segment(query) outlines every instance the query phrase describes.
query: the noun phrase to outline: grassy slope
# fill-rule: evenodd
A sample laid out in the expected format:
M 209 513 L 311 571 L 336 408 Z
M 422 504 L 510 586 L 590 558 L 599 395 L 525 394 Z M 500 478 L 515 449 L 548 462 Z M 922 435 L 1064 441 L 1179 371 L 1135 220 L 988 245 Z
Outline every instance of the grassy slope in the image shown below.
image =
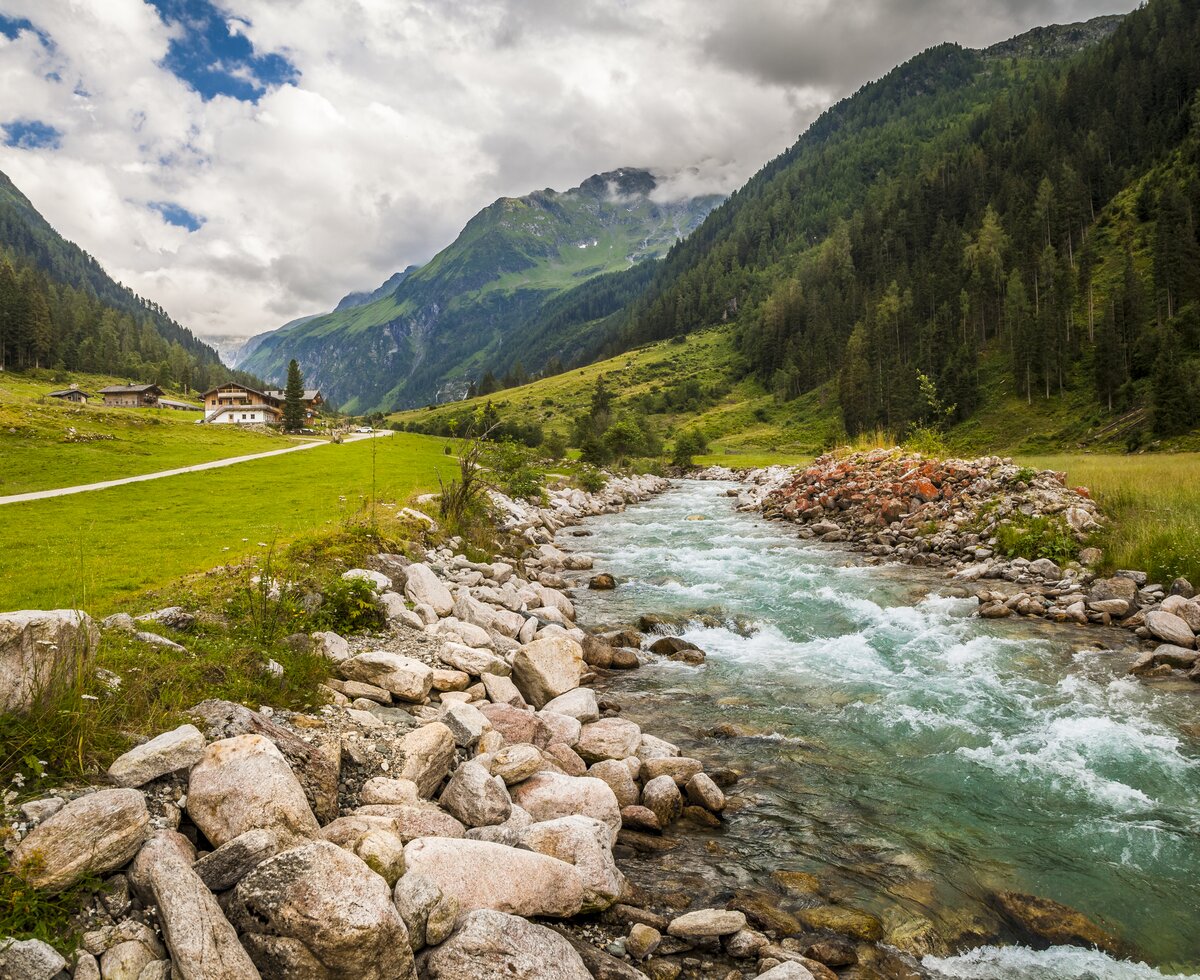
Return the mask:
M 0 496 L 107 480 L 280 448 L 290 442 L 283 436 L 247 431 L 235 426 L 195 426 L 201 412 L 105 408 L 94 402 L 84 407 L 45 397 L 46 393 L 66 387 L 67 383 L 50 383 L 10 373 L 0 374 Z M 70 380 L 91 393 L 108 384 L 123 383 L 119 379 L 73 374 Z
M 737 379 L 739 361 L 728 328 L 712 328 L 686 336 L 683 341 L 651 344 L 589 366 L 485 397 L 399 413 L 391 417 L 396 421 L 425 424 L 462 415 L 491 401 L 502 416 L 541 424 L 546 431 L 567 433 L 575 416 L 585 411 L 600 375 L 617 395 L 618 412 L 639 396 L 658 392 L 692 379 L 719 393 L 715 401 L 697 413 L 664 413 L 651 416 L 652 422 L 667 437 L 685 426 L 698 425 L 710 438 L 712 458 L 735 465 L 752 465 L 749 455 L 805 459 L 819 450 L 836 421 L 834 405 L 827 392 L 813 392 L 794 402 L 780 405 L 752 379 Z
M 325 447 L 209 472 L 190 474 L 102 491 L 7 506 L 0 513 L 0 610 L 81 605 L 90 612 L 103 614 L 123 607 L 142 591 L 262 550 L 261 542 L 279 541 L 359 515 L 371 491 L 373 446 L 378 499 L 403 501 L 416 492 L 437 488 L 437 473 L 451 470 L 455 461 L 444 454 L 444 440 L 400 434 L 391 438 Z

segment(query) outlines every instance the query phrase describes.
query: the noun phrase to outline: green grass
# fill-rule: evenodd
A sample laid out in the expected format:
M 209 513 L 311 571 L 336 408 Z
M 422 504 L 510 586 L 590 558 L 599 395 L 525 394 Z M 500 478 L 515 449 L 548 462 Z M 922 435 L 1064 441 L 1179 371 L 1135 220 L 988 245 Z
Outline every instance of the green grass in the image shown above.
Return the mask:
M 1095 541 L 1105 551 L 1104 568 L 1127 568 L 1147 571 L 1153 582 L 1168 585 L 1178 576 L 1184 576 L 1195 585 L 1200 585 L 1200 453 L 1123 455 L 1069 455 L 1021 456 L 1018 460 L 1028 466 L 1066 472 L 1069 485 L 1086 487 L 1112 523 Z
M 10 505 L 0 508 L 0 609 L 79 607 L 98 615 L 138 604 L 139 594 L 193 572 L 236 561 L 274 541 L 286 541 L 301 533 L 346 523 L 358 516 L 371 492 L 374 446 L 377 499 L 402 502 L 416 492 L 438 489 L 438 473 L 452 474 L 456 460 L 444 454 L 445 440 L 398 433 L 390 438 L 329 446 L 207 472 L 189 474 L 78 495 Z
M 202 413 L 122 408 L 106 408 L 94 402 L 84 407 L 45 397 L 46 393 L 68 386 L 8 373 L 0 374 L 0 496 L 109 480 L 286 447 L 294 441 L 281 435 L 247 431 L 235 425 L 194 425 Z M 91 393 L 117 379 L 73 374 L 70 379 Z

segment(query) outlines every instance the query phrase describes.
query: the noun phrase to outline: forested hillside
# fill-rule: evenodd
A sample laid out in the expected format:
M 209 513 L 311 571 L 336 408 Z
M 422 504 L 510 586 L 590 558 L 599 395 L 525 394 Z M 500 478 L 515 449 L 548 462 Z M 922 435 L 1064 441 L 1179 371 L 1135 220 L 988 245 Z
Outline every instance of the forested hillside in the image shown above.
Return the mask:
M 789 151 L 770 163 L 665 259 L 648 288 L 615 326 L 607 352 L 729 321 L 748 369 L 784 400 L 835 382 L 847 430 L 955 422 L 970 416 L 980 401 L 980 364 L 1004 371 L 1009 389 L 1030 401 L 1086 392 L 1098 413 L 1125 413 L 1132 441 L 1196 425 L 1196 369 L 1200 352 L 1200 102 L 1200 5 L 1182 0 L 1155 0 L 1126 17 L 1039 31 L 980 53 L 945 44 L 926 52 L 825 113 Z
M 162 308 L 112 280 L 94 258 L 57 234 L 7 176 L 0 174 L 0 365 L 9 370 L 41 368 L 109 374 L 184 388 L 202 389 L 232 375 L 219 361 L 216 351 L 172 319 Z

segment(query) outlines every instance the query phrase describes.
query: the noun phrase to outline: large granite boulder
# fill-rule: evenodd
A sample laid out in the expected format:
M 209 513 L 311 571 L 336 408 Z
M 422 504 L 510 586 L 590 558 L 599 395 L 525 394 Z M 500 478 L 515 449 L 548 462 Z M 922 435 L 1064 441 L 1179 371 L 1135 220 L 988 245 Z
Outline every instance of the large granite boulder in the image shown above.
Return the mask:
M 281 752 L 268 738 L 258 735 L 242 735 L 211 743 L 191 773 L 186 804 L 188 814 L 214 846 L 219 846 L 252 829 L 266 829 L 273 832 L 283 848 L 317 837 L 320 829 L 302 788 Z
M 52 893 L 61 892 L 86 877 L 104 875 L 129 862 L 137 853 L 148 836 L 149 814 L 142 793 L 134 789 L 111 789 L 89 794 L 72 801 L 32 830 L 14 851 L 11 858 L 12 870 L 36 888 Z
M 580 815 L 594 818 L 608 826 L 613 843 L 621 827 L 620 807 L 613 791 L 604 781 L 590 776 L 576 777 L 543 771 L 511 787 L 513 801 L 529 813 L 535 821 L 541 822 L 572 815 Z
M 232 702 L 210 699 L 193 706 L 188 712 L 204 723 L 200 725 L 209 739 L 221 739 L 244 734 L 264 735 L 280 750 L 302 787 L 316 817 L 322 824 L 338 816 L 338 789 L 341 765 L 340 740 L 307 742 L 291 731 L 275 723 L 262 714 Z
M 364 682 L 386 690 L 402 700 L 421 703 L 428 697 L 432 686 L 433 669 L 418 660 L 396 653 L 382 650 L 374 650 L 351 657 L 340 664 L 339 669 L 343 677 L 348 680 Z
M 176 974 L 184 980 L 258 980 L 259 974 L 216 899 L 183 855 L 187 849 L 169 839 L 175 832 L 166 832 L 150 840 L 141 850 L 136 859 L 137 875 L 148 887 L 157 910 L 157 917 Z
M 617 867 L 611 851 L 611 839 L 608 825 L 589 817 L 574 815 L 534 824 L 522 833 L 522 843 L 531 850 L 567 862 L 575 867 L 584 883 L 583 912 L 599 911 L 609 907 L 617 900 L 623 889 L 624 877 Z
M 490 909 L 525 916 L 570 917 L 579 913 L 583 905 L 584 887 L 581 876 L 572 865 L 552 857 L 491 842 L 465 839 L 421 838 L 406 844 L 405 857 L 408 872 L 422 875 L 433 882 L 447 895 L 456 898 L 463 910 Z
M 238 884 L 228 904 L 229 917 L 241 934 L 242 942 L 265 980 L 291 980 L 298 977 L 326 980 L 415 980 L 416 974 L 408 934 L 386 882 L 355 855 L 327 841 L 314 841 L 276 855 L 259 865 Z
M 167 774 L 191 767 L 202 758 L 205 746 L 205 738 L 196 727 L 190 724 L 186 724 L 171 731 L 165 732 L 125 753 L 114 761 L 109 768 L 109 776 L 121 786 L 137 787 Z
M 404 589 L 406 597 L 416 605 L 423 604 L 430 606 L 439 616 L 448 616 L 454 611 L 454 598 L 450 591 L 427 564 L 413 563 L 405 568 L 407 578 Z
M 0 712 L 24 712 L 43 699 L 73 683 L 78 669 L 86 669 L 99 643 L 99 631 L 89 616 L 80 610 L 59 609 L 46 611 L 26 610 L 0 614 Z
M 405 758 L 402 767 L 397 775 L 416 784 L 422 797 L 431 797 L 448 773 L 455 757 L 456 743 L 452 730 L 441 722 L 433 722 L 406 734 L 401 743 Z
M 432 980 L 591 980 L 592 976 L 575 950 L 565 939 L 546 927 L 537 925 L 517 916 L 491 910 L 476 910 L 464 916 L 458 929 L 447 941 L 422 957 L 422 972 Z
M 582 648 L 576 641 L 566 636 L 553 636 L 542 639 L 538 639 L 521 647 L 513 654 L 512 669 L 514 682 L 528 702 L 540 709 L 553 699 L 578 687 L 584 671 Z

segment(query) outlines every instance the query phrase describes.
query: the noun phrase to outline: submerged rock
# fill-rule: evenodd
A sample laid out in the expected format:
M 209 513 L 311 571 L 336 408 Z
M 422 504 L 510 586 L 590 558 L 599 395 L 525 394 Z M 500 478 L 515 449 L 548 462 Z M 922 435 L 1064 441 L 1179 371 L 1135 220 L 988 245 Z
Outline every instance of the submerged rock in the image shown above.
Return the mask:
M 1070 945 L 1096 948 L 1120 958 L 1126 954 L 1117 939 L 1074 908 L 1042 897 L 1009 891 L 1001 891 L 990 896 L 992 904 L 1023 941 L 1039 949 L 1057 945 Z

